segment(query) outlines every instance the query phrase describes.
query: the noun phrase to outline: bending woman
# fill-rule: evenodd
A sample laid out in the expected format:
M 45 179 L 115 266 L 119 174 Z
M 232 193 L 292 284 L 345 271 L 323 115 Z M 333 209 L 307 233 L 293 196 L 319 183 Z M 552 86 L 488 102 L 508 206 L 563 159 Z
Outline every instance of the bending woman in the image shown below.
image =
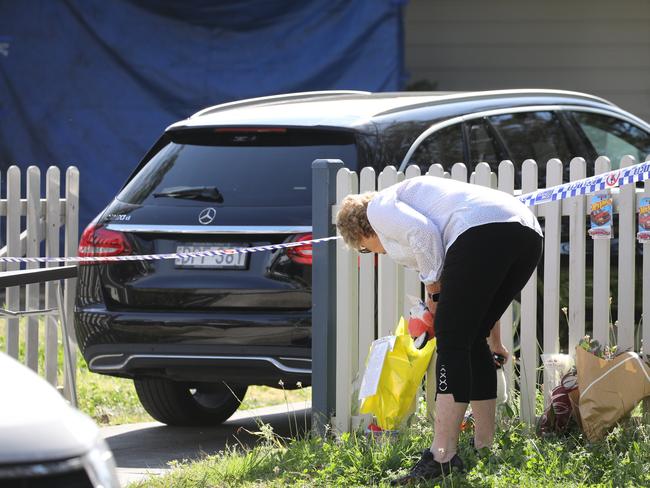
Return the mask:
M 346 243 L 360 252 L 385 253 L 395 261 L 417 271 L 427 290 L 427 306 L 434 313 L 438 355 L 436 366 L 436 411 L 433 443 L 407 475 L 394 480 L 392 484 L 405 484 L 413 481 L 434 479 L 455 470 L 464 471 L 463 462 L 457 454 L 460 425 L 470 401 L 475 421 L 475 448 L 492 446 L 495 428 L 496 376 L 493 352 L 507 357 L 508 353 L 502 344 L 497 323 L 503 313 L 531 276 L 541 256 L 543 238 L 540 226 L 532 212 L 516 198 L 503 192 L 484 187 L 431 176 L 422 176 L 406 180 L 381 191 L 348 196 L 343 201 L 337 216 L 337 226 Z

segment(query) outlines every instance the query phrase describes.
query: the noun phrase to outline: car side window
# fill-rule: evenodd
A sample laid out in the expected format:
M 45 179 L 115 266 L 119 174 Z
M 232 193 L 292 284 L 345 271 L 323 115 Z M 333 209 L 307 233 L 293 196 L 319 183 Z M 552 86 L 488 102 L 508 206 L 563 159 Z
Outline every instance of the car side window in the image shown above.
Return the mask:
M 571 112 L 574 118 L 593 147 L 597 156 L 606 156 L 610 158 L 613 170 L 619 168 L 621 158 L 626 155 L 632 155 L 641 163 L 650 153 L 650 134 L 629 122 L 613 117 L 600 114 L 585 112 Z
M 573 155 L 568 137 L 557 115 L 550 111 L 517 113 L 497 115 L 489 117 L 489 121 L 497 131 L 504 142 L 514 164 L 519 168 L 526 159 L 533 159 L 541 166 L 545 168 L 547 161 L 552 158 L 558 158 L 567 166 Z
M 489 129 L 484 119 L 475 119 L 467 122 L 468 139 L 469 147 L 469 158 L 470 158 L 468 170 L 473 171 L 477 164 L 481 162 L 487 162 L 493 171 L 497 170 L 498 165 L 504 158 L 496 142 L 490 133 Z
M 448 172 L 455 163 L 463 161 L 463 147 L 462 130 L 460 124 L 456 124 L 438 130 L 430 135 L 420 143 L 410 160 L 409 164 L 416 164 L 420 167 L 422 174 L 426 173 L 432 164 L 441 164 Z

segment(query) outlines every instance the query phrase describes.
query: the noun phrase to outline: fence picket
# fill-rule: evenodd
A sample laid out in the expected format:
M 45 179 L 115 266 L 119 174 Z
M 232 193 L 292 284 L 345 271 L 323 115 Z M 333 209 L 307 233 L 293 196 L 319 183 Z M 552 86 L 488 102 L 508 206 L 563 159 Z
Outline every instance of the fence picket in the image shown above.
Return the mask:
M 77 256 L 77 252 L 79 239 L 79 171 L 75 166 L 70 166 L 66 171 L 65 203 L 64 210 L 64 220 L 65 232 L 64 253 L 66 257 L 70 257 Z M 66 280 L 64 292 L 64 312 L 66 317 L 70 322 L 73 312 L 77 282 L 76 278 Z M 71 364 L 76 365 L 77 347 L 76 349 L 77 342 L 74 331 L 74 327 L 70 327 L 69 333 L 72 346 L 70 352 L 71 360 Z M 66 380 L 64 384 L 64 394 L 67 399 L 71 399 L 73 394 L 73 390 Z M 76 368 L 72 371 L 72 375 L 67 374 L 67 363 L 64 362 L 64 378 L 72 378 L 72 382 L 76 382 Z
M 475 176 L 475 184 L 487 187 L 492 187 L 492 178 L 490 166 L 486 162 L 481 162 L 476 166 L 475 171 L 476 175 Z
M 510 161 L 503 161 L 499 164 L 498 171 L 498 189 L 511 195 L 514 194 L 514 182 L 515 172 L 513 163 Z M 511 303 L 508 307 L 500 319 L 501 336 L 503 344 L 507 350 L 513 353 L 514 349 L 513 334 L 513 307 Z M 514 375 L 513 358 L 505 364 L 504 368 L 508 389 L 508 391 L 513 391 L 514 385 Z
M 21 174 L 18 166 L 12 166 L 8 169 L 7 176 L 7 188 L 6 192 L 7 200 L 7 210 L 6 235 L 7 251 L 9 256 L 20 256 L 20 211 L 21 189 Z M 7 354 L 17 359 L 19 356 L 19 318 L 8 318 L 6 322 Z M 20 308 L 20 287 L 11 287 L 6 289 L 6 301 L 8 310 L 16 310 Z M 19 263 L 7 263 L 6 270 L 11 271 L 19 269 Z
M 369 351 L 370 346 L 375 337 L 375 265 L 376 255 L 371 253 L 367 254 L 359 254 L 359 364 L 359 371 L 362 371 L 365 364 L 365 360 Z M 360 193 L 376 190 L 376 174 L 374 168 L 370 167 L 364 167 L 360 173 Z
M 467 167 L 462 163 L 456 163 L 452 166 L 451 173 L 451 178 L 457 181 L 467 182 Z
M 59 256 L 59 229 L 61 224 L 60 209 L 60 170 L 53 166 L 47 169 L 46 178 L 46 188 L 45 243 L 46 256 Z M 58 358 L 58 345 L 57 320 L 56 316 L 48 315 L 45 320 L 45 378 L 52 385 L 57 386 Z M 48 281 L 45 285 L 45 308 L 55 308 L 57 304 L 56 298 L 57 284 Z M 59 263 L 48 263 L 47 267 L 56 267 Z
M 642 295 L 642 318 L 650 317 L 650 242 L 643 242 L 643 248 Z M 650 319 L 648 320 L 642 320 L 642 347 L 644 354 L 650 354 Z M 650 198 L 650 180 L 646 180 L 644 183 L 644 191 L 641 197 Z M 650 161 L 650 154 L 646 159 L 646 161 Z M 646 255 L 649 257 L 646 259 Z
M 610 239 L 595 239 L 593 245 L 593 337 L 600 342 L 603 346 L 609 344 L 610 293 Z M 610 161 L 607 157 L 601 156 L 595 160 L 595 174 L 600 174 L 610 171 L 611 167 Z
M 568 340 L 568 352 L 573 355 L 576 347 L 581 338 L 585 335 L 585 297 L 586 275 L 586 197 L 578 196 L 564 201 L 569 213 L 569 302 L 567 315 L 569 331 Z M 586 161 L 582 158 L 574 158 L 570 163 L 570 180 L 575 181 L 586 177 Z
M 623 350 L 635 347 L 635 327 L 634 312 L 635 290 L 635 261 L 636 239 L 636 185 L 626 185 L 619 188 L 618 203 L 619 220 L 618 235 L 618 263 L 617 274 L 618 282 L 617 305 L 617 344 Z M 636 164 L 635 158 L 631 156 L 624 156 L 620 163 L 620 169 Z
M 520 344 L 520 409 L 522 421 L 532 425 L 535 421 L 535 403 L 537 356 L 537 271 L 535 271 L 521 292 Z M 522 167 L 522 193 L 528 193 L 536 190 L 538 181 L 538 167 L 534 160 L 524 160 Z M 532 208 L 533 213 L 537 213 L 537 208 Z
M 444 177 L 445 173 L 444 169 L 441 164 L 432 164 L 429 169 L 426 175 L 440 177 Z
M 398 315 L 403 308 L 398 308 L 398 286 L 396 286 L 398 279 L 398 265 L 386 255 L 378 255 L 378 333 L 379 337 L 387 336 L 394 330 Z M 393 166 L 388 166 L 379 174 L 378 181 L 378 190 L 384 189 L 398 182 L 398 174 L 396 170 Z
M 650 353 L 650 320 L 643 320 L 647 317 L 650 317 L 650 253 L 650 242 L 643 242 L 643 274 L 641 288 L 643 294 L 641 298 L 642 304 L 641 322 L 643 329 L 641 332 L 641 347 L 644 354 Z M 643 402 L 643 416 L 646 423 L 650 422 L 650 398 L 646 398 Z M 650 180 L 646 180 L 643 184 L 643 192 L 640 197 L 650 198 Z M 646 161 L 650 161 L 650 155 L 647 156 Z M 648 257 L 646 260 L 646 254 Z
M 405 267 L 396 265 L 395 276 L 396 300 L 396 315 L 394 321 L 393 330 L 398 319 L 401 316 L 402 312 L 405 308 L 405 304 L 408 300 L 405 300 Z M 397 182 L 402 182 L 405 178 L 405 173 L 398 171 L 397 174 Z
M 339 432 L 349 431 L 352 413 L 351 409 L 353 394 L 353 381 L 357 375 L 358 359 L 358 290 L 359 286 L 357 260 L 356 252 L 348 248 L 341 238 L 337 242 L 336 264 L 337 270 L 336 356 L 337 365 L 336 372 L 336 410 L 335 429 Z M 344 168 L 337 173 L 337 205 L 346 195 L 358 193 L 358 182 L 356 173 Z
M 543 285 L 544 289 L 543 314 L 543 353 L 559 353 L 559 324 L 560 302 L 559 290 L 560 280 L 560 253 L 561 231 L 561 201 L 543 204 L 545 237 L 544 242 L 544 272 Z M 546 168 L 546 188 L 562 184 L 563 166 L 560 160 L 555 158 L 548 161 Z M 544 397 L 545 407 L 550 401 L 552 383 L 545 369 L 544 374 Z
M 26 224 L 27 228 L 26 247 L 26 256 L 31 257 L 39 256 L 41 207 L 40 202 L 40 169 L 35 166 L 30 166 L 27 171 L 27 211 Z M 39 316 L 28 316 L 27 321 L 25 344 L 26 353 L 25 360 L 26 365 L 35 371 L 38 371 L 39 331 Z M 40 304 L 40 284 L 31 284 L 26 286 L 26 309 L 31 310 L 38 309 Z M 26 263 L 26 269 L 39 268 L 39 263 Z
M 408 318 L 412 304 L 409 297 L 413 297 L 415 299 L 422 299 L 422 286 L 419 278 L 419 274 L 416 270 L 404 269 L 404 291 L 403 295 L 404 297 L 403 311 L 402 313 L 403 317 Z M 407 179 L 421 175 L 420 167 L 416 165 L 412 165 L 406 168 L 405 176 Z

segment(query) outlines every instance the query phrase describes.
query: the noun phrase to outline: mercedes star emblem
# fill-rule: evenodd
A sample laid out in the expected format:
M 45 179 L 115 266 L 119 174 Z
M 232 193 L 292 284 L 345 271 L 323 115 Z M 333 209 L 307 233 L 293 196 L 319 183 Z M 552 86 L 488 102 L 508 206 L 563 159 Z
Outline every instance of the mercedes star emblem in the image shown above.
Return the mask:
M 216 211 L 215 208 L 206 208 L 200 212 L 198 219 L 201 224 L 206 225 L 211 223 L 214 219 L 216 215 Z

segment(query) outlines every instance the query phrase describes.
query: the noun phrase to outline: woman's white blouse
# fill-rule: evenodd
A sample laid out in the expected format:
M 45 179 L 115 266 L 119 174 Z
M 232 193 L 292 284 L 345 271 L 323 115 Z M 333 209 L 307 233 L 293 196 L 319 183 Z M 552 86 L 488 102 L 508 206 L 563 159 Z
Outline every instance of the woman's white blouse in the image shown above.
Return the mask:
M 421 279 L 426 285 L 439 280 L 446 252 L 460 234 L 473 227 L 489 223 L 506 222 L 518 222 L 542 234 L 538 221 L 529 209 L 516 198 L 503 192 L 485 187 L 432 176 L 421 176 L 406 180 L 381 191 L 369 202 L 367 214 L 369 221 L 389 256 L 398 263 L 419 271 Z

